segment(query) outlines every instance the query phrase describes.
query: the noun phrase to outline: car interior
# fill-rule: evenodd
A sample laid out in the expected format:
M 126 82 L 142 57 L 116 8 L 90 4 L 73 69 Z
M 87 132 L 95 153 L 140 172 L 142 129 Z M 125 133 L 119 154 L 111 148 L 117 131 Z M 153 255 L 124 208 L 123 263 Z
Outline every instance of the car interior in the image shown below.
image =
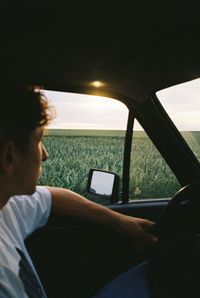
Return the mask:
M 118 23 L 87 23 L 66 25 L 62 18 L 62 24 L 53 20 L 43 27 L 40 23 L 30 25 L 29 34 L 22 31 L 23 25 L 19 25 L 18 31 L 10 38 L 13 28 L 6 31 L 1 57 L 7 65 L 8 70 L 20 83 L 35 85 L 50 90 L 105 96 L 115 98 L 124 103 L 128 109 L 128 120 L 125 140 L 122 182 L 122 201 L 117 201 L 118 187 L 117 176 L 110 202 L 107 207 L 121 213 L 136 217 L 146 218 L 156 222 L 156 232 L 160 241 L 144 256 L 135 251 L 128 239 L 101 225 L 72 218 L 53 218 L 46 227 L 37 231 L 26 240 L 26 244 L 48 296 L 52 297 L 88 298 L 114 278 L 145 259 L 149 259 L 150 269 L 149 273 L 152 286 L 152 297 L 159 298 L 198 297 L 200 293 L 198 282 L 200 260 L 199 245 L 200 218 L 199 214 L 200 206 L 199 200 L 200 186 L 200 165 L 199 161 L 187 144 L 157 97 L 156 92 L 162 89 L 199 78 L 200 74 L 200 34 L 199 20 L 195 16 L 187 15 L 187 10 L 179 20 L 169 16 L 168 23 L 160 14 L 157 20 L 154 13 L 141 20 L 138 16 L 132 24 Z M 163 198 L 129 201 L 130 167 L 130 153 L 133 134 L 134 118 L 138 121 L 169 166 L 180 184 L 180 190 L 171 198 Z M 97 88 L 91 83 L 98 80 L 103 83 L 102 88 Z M 91 189 L 91 172 L 87 188 Z

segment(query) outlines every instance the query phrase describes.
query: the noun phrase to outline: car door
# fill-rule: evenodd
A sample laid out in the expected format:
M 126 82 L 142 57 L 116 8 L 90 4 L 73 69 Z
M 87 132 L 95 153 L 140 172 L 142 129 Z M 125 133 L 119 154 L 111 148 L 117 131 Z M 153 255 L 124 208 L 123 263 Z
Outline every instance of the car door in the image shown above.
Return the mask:
M 104 129 L 92 130 L 88 128 L 64 131 L 49 129 L 47 137 L 44 141 L 49 154 L 56 155 L 54 163 L 50 156 L 49 162 L 44 169 L 44 174 L 40 183 L 61 186 L 66 182 L 66 187 L 78 192 L 85 196 L 118 212 L 132 216 L 146 218 L 150 220 L 157 221 L 163 209 L 176 192 L 183 186 L 198 179 L 200 174 L 200 169 L 197 159 L 187 145 L 160 103 L 155 94 L 141 105 L 130 99 L 124 100 L 125 104 L 120 104 L 121 114 L 119 114 L 116 107 L 108 113 L 109 107 L 105 105 L 110 99 L 104 99 L 96 110 L 104 112 L 98 117 Z M 49 297 L 56 297 L 65 295 L 67 297 L 89 297 L 97 290 L 107 282 L 140 261 L 144 256 L 137 253 L 132 246 L 128 239 L 103 226 L 73 218 L 54 218 L 47 227 L 38 231 L 27 240 L 27 245 Z M 114 172 L 120 176 L 119 197 L 117 202 L 111 204 L 110 198 L 87 193 L 86 188 L 86 183 L 90 168 Z M 97 116 L 94 112 L 97 106 L 97 102 L 100 98 L 91 98 L 90 106 L 93 99 L 96 103 L 92 110 L 92 114 L 88 115 L 88 98 L 86 98 L 86 110 L 85 119 L 92 118 L 93 122 Z M 124 128 L 110 129 L 104 125 L 111 119 L 118 124 L 121 120 L 122 116 Z M 82 114 L 84 113 L 83 103 L 72 99 L 76 106 L 75 110 Z M 61 111 L 73 104 L 71 98 L 68 103 L 60 104 Z M 77 121 L 69 115 L 67 120 L 69 126 Z M 78 157 L 83 158 L 82 165 Z M 68 162 L 70 168 L 64 168 Z M 82 167 L 85 174 L 80 173 Z M 112 117 L 115 113 L 117 120 Z M 64 137 L 62 133 L 68 133 Z M 61 168 L 58 163 L 62 162 Z M 66 159 L 73 157 L 70 161 Z M 89 157 L 89 163 L 86 165 Z

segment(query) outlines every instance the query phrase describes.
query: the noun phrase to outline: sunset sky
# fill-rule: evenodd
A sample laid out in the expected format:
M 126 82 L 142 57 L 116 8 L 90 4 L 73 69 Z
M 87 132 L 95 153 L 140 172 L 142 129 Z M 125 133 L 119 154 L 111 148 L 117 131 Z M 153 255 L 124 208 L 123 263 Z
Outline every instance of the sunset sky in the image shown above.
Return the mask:
M 49 126 L 49 128 L 78 129 L 110 129 L 125 130 L 128 115 L 128 111 L 125 105 L 117 100 L 87 95 L 58 92 L 49 91 L 45 90 L 44 92 L 51 104 L 55 107 L 56 113 L 56 117 L 53 122 Z M 200 78 L 192 81 L 171 87 L 158 92 L 157 95 L 167 112 L 180 130 L 200 130 Z M 136 123 L 135 129 L 141 129 L 140 125 Z

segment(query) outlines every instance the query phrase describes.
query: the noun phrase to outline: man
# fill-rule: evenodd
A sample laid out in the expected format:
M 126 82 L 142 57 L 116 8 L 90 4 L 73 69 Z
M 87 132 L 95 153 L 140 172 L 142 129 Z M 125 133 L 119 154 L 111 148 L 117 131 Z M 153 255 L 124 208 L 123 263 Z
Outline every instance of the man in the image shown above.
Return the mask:
M 45 293 L 24 244 L 24 239 L 29 235 L 37 228 L 44 226 L 47 222 L 51 211 L 57 214 L 77 217 L 108 225 L 132 239 L 136 249 L 142 249 L 147 245 L 155 242 L 157 238 L 153 234 L 154 223 L 147 220 L 126 216 L 94 203 L 79 195 L 66 189 L 51 187 L 36 187 L 38 179 L 42 172 L 41 163 L 47 159 L 47 154 L 42 143 L 42 139 L 44 127 L 51 119 L 51 111 L 45 98 L 38 92 L 31 89 L 23 88 L 18 86 L 2 84 L 1 92 L 0 127 L 0 297 L 17 297 L 21 298 L 28 297 L 46 297 Z

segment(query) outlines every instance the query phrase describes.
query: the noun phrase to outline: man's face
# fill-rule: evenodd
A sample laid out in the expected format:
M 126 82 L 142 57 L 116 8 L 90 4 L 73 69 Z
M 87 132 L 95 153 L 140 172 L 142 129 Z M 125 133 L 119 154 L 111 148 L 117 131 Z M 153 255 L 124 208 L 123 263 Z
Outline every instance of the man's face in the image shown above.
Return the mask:
M 29 143 L 27 150 L 25 154 L 23 154 L 20 152 L 18 153 L 19 159 L 18 157 L 18 162 L 16 166 L 16 184 L 15 182 L 16 188 L 16 194 L 30 194 L 34 193 L 38 180 L 42 172 L 42 162 L 46 160 L 47 158 L 47 153 L 42 143 L 43 129 L 42 127 L 38 127 L 31 133 Z

